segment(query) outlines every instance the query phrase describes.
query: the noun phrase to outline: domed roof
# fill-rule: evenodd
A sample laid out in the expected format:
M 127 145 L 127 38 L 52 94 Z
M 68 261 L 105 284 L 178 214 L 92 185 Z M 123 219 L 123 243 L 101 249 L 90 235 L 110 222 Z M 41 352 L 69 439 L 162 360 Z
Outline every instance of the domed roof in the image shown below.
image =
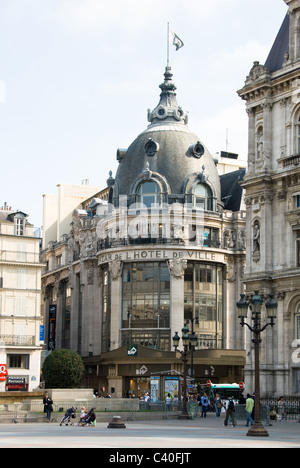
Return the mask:
M 149 179 L 153 176 L 161 177 L 165 182 L 168 191 L 169 199 L 181 201 L 188 193 L 189 187 L 205 180 L 212 190 L 214 197 L 220 202 L 221 196 L 220 181 L 214 160 L 204 145 L 195 134 L 190 131 L 188 125 L 188 114 L 178 105 L 175 92 L 176 88 L 172 80 L 171 68 L 167 67 L 164 75 L 165 81 L 159 86 L 162 90 L 158 106 L 153 110 L 148 110 L 148 119 L 150 124 L 146 130 L 140 134 L 127 150 L 118 150 L 117 157 L 120 163 L 116 176 L 114 188 L 114 197 L 115 201 L 120 195 L 134 195 L 138 180 Z

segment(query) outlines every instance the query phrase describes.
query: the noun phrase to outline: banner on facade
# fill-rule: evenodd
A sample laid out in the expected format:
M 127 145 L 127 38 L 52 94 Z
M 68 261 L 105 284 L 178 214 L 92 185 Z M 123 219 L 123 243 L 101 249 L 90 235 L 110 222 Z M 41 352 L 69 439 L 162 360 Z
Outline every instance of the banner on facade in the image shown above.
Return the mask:
M 48 344 L 48 350 L 52 350 L 51 351 L 55 350 L 56 330 L 56 320 L 57 306 L 55 305 L 50 305 L 49 308 L 49 325 Z

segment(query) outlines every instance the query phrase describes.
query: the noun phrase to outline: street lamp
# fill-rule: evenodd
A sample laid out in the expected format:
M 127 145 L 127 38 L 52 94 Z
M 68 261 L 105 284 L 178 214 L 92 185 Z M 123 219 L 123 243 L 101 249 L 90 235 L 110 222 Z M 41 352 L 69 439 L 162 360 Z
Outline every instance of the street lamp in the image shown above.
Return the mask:
M 195 348 L 197 344 L 197 338 L 195 333 L 189 334 L 189 329 L 186 323 L 182 330 L 182 335 L 183 351 L 178 349 L 179 344 L 180 342 L 180 338 L 177 331 L 173 338 L 173 344 L 176 352 L 177 351 L 181 354 L 183 363 L 184 370 L 183 375 L 183 409 L 179 419 L 190 419 L 187 409 L 187 402 L 186 398 L 187 392 L 187 366 L 188 356 Z
M 273 327 L 275 324 L 276 314 L 278 305 L 274 298 L 274 295 L 269 295 L 269 299 L 265 303 L 268 319 L 271 320 L 261 327 L 261 314 L 263 302 L 263 298 L 259 295 L 259 291 L 255 291 L 255 295 L 250 298 L 250 304 L 243 293 L 240 299 L 237 303 L 238 316 L 241 320 L 241 326 L 247 326 L 252 333 L 253 331 L 253 337 L 252 341 L 255 346 L 255 413 L 254 424 L 248 432 L 246 436 L 263 437 L 268 437 L 269 435 L 267 431 L 264 427 L 261 421 L 260 394 L 260 367 L 259 354 L 261 339 L 261 333 L 269 326 Z M 252 312 L 251 320 L 253 321 L 253 326 L 249 325 L 246 321 L 249 307 Z

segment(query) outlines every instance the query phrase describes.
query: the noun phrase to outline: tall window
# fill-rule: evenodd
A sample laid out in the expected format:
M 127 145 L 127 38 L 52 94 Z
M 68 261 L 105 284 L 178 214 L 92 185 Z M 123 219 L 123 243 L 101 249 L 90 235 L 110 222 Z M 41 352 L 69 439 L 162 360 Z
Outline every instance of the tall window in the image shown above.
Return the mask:
M 62 347 L 65 348 L 70 349 L 70 341 L 71 319 L 71 289 L 68 282 L 62 282 L 61 286 L 62 292 Z
M 146 207 L 150 209 L 152 204 L 159 205 L 161 204 L 161 196 L 160 189 L 159 185 L 155 182 L 153 181 L 149 181 L 151 182 L 145 182 L 141 184 L 138 188 L 137 193 L 137 203 L 140 203 L 145 205 Z
M 296 230 L 296 265 L 299 269 L 300 265 L 300 230 Z
M 194 190 L 194 206 L 197 207 L 201 208 L 207 211 L 213 211 L 213 199 L 212 192 L 210 188 L 207 184 L 197 184 Z
M 21 218 L 17 216 L 16 216 L 14 221 L 15 225 L 15 235 L 18 236 L 24 236 L 25 234 L 25 226 L 26 220 L 25 218 Z
M 123 295 L 122 316 L 123 340 L 128 340 L 134 343 L 157 349 L 170 350 L 170 275 L 168 267 L 166 263 L 141 262 L 141 263 L 124 264 L 123 273 Z
M 300 305 L 298 305 L 297 312 L 295 318 L 295 339 L 300 339 Z
M 295 152 L 298 154 L 300 154 L 300 112 L 297 117 L 295 119 Z
M 108 352 L 110 349 L 110 339 L 111 317 L 111 279 L 108 267 L 103 268 L 103 279 L 102 286 L 103 290 L 102 299 L 102 308 L 103 312 L 102 317 L 102 352 Z
M 223 310 L 223 270 L 221 266 L 190 262 L 185 270 L 184 285 L 184 316 L 185 320 L 195 320 L 194 330 L 198 339 L 198 349 L 204 349 L 210 348 L 219 349 L 223 348 L 223 327 L 224 323 Z

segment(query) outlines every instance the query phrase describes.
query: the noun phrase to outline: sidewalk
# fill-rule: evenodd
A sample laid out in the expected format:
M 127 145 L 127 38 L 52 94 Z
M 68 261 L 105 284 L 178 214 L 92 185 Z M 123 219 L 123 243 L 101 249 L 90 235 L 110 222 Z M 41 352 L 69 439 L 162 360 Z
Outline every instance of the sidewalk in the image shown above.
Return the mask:
M 119 453 L 124 449 L 141 449 L 153 448 L 172 449 L 177 452 L 200 448 L 300 448 L 300 424 L 296 422 L 286 422 L 276 423 L 271 427 L 266 427 L 271 437 L 261 439 L 247 437 L 247 428 L 241 424 L 234 428 L 229 425 L 226 429 L 223 425 L 224 417 L 218 419 L 213 415 L 208 415 L 206 419 L 197 418 L 191 421 L 171 420 L 149 421 L 124 421 L 127 427 L 126 429 L 108 429 L 107 424 L 98 419 L 96 428 L 86 427 L 59 427 L 58 423 L 44 424 L 6 424 L 0 425 L 0 448 L 105 448 L 111 450 L 118 449 Z

